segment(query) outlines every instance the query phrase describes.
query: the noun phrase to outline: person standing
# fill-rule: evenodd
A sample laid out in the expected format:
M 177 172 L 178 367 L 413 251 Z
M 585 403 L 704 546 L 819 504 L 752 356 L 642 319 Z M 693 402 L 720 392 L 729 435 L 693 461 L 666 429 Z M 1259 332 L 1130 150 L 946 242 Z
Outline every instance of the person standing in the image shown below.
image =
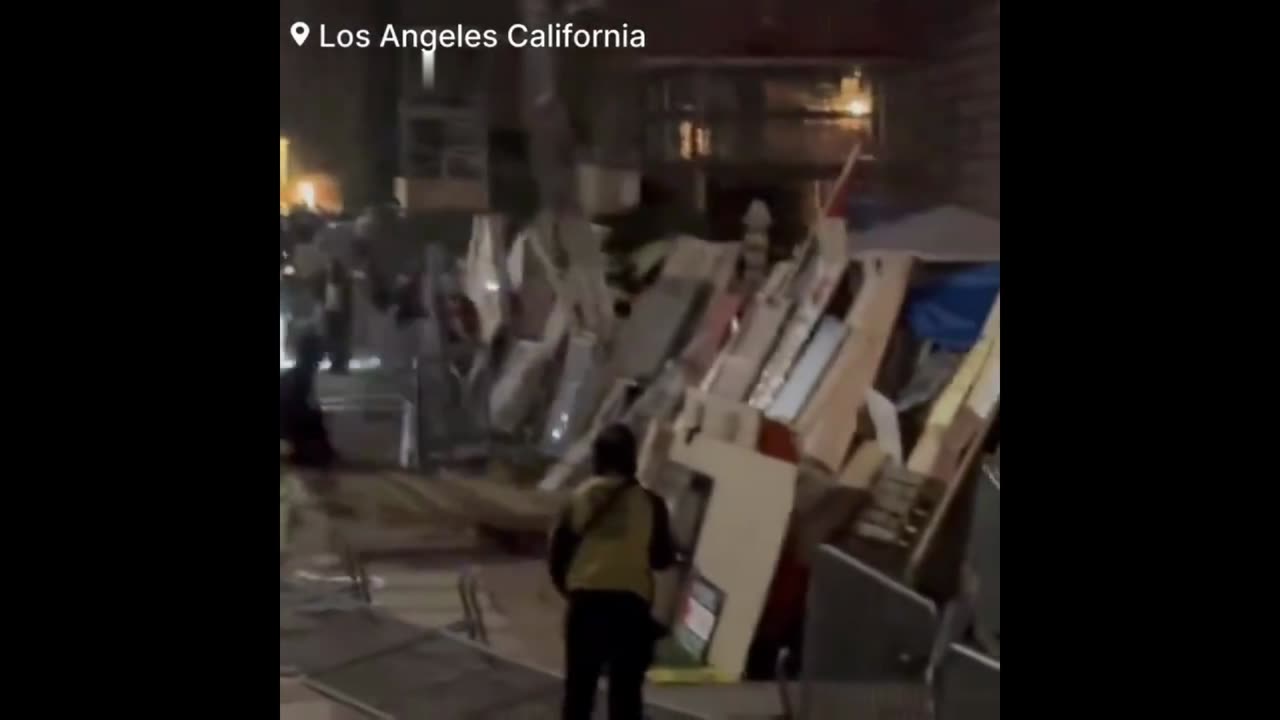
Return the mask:
M 347 374 L 349 366 L 353 325 L 352 290 L 352 280 L 350 272 L 342 261 L 336 258 L 330 260 L 325 278 L 324 299 L 324 328 L 330 362 L 330 372 L 337 374 Z
M 562 720 L 588 720 L 592 717 L 599 678 L 608 668 L 608 714 L 611 720 L 640 720 L 643 716 L 642 688 L 661 630 L 651 612 L 654 590 L 653 570 L 666 570 L 677 561 L 666 502 L 642 486 L 636 478 L 636 439 L 627 426 L 616 423 L 604 429 L 593 443 L 593 476 L 575 491 L 552 532 L 549 564 L 554 585 L 569 599 L 565 631 L 566 673 L 562 711 Z
M 297 465 L 307 467 L 328 467 L 335 461 L 336 456 L 328 435 L 316 394 L 316 378 L 324 353 L 322 341 L 318 335 L 306 334 L 298 343 L 294 367 L 282 374 L 280 380 L 280 439 L 288 444 L 288 460 Z

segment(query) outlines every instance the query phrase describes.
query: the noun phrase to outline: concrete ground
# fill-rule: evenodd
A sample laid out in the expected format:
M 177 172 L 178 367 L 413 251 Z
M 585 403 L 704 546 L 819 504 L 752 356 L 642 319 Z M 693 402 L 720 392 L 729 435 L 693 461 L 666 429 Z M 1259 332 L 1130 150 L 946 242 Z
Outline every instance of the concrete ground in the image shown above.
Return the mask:
M 295 493 L 288 540 L 282 551 L 282 578 L 332 578 L 336 588 L 342 579 L 341 539 L 364 546 L 373 605 L 400 621 L 429 631 L 458 623 L 465 616 L 457 585 L 462 572 L 473 570 L 480 582 L 479 602 L 492 652 L 521 664 L 557 675 L 564 661 L 560 632 L 562 604 L 548 581 L 543 560 L 515 557 L 489 544 L 467 528 L 443 521 L 432 528 L 387 527 L 353 510 L 347 513 L 319 507 L 313 498 Z M 782 708 L 772 684 L 729 686 L 650 686 L 646 691 L 651 701 L 712 718 L 766 718 L 779 716 Z M 363 714 L 325 698 L 296 680 L 281 678 L 281 717 L 301 720 L 364 718 Z

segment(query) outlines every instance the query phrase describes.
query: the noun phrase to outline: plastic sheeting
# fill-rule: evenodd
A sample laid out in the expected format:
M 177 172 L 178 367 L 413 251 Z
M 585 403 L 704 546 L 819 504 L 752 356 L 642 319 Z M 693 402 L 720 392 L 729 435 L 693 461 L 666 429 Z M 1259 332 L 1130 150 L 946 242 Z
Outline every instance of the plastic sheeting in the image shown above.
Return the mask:
M 1000 288 L 1000 265 L 993 263 L 965 268 L 938 278 L 925 285 L 914 288 L 909 294 L 904 310 L 913 334 L 922 339 L 935 342 L 942 349 L 957 352 L 967 351 L 977 341 Z

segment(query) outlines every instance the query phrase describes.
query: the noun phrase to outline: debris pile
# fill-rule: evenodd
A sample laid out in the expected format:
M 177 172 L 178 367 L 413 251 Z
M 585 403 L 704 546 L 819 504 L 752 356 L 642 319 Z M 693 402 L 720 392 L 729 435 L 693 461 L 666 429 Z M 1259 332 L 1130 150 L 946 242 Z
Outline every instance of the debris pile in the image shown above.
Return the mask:
M 571 489 L 587 476 L 590 441 L 607 423 L 625 422 L 641 437 L 640 480 L 669 500 L 680 544 L 693 562 L 659 584 L 658 611 L 674 630 L 661 649 L 656 677 L 726 680 L 772 674 L 777 650 L 793 645 L 800 633 L 813 558 L 827 544 L 878 574 L 928 597 L 949 599 L 960 585 L 960 551 L 978 459 L 998 440 L 1000 337 L 999 222 L 947 206 L 852 234 L 840 218 L 823 218 L 791 259 L 764 266 L 768 210 L 754 202 L 745 219 L 742 243 L 714 243 L 685 235 L 663 237 L 620 260 L 603 252 L 608 230 L 576 215 L 543 213 L 509 238 L 507 222 L 494 215 L 477 216 L 460 268 L 436 247 L 424 257 L 423 307 L 407 399 L 417 408 L 399 458 L 411 471 L 382 474 L 383 494 L 397 501 L 359 499 L 378 483 L 343 482 L 344 492 L 372 513 L 400 514 L 405 524 L 463 524 L 540 541 Z M 441 461 L 458 459 L 460 447 L 468 457 L 498 457 L 534 471 L 503 476 L 440 468 Z M 634 294 L 611 287 L 606 278 L 620 261 L 627 277 L 646 280 Z M 474 323 L 458 321 L 461 297 L 474 313 Z

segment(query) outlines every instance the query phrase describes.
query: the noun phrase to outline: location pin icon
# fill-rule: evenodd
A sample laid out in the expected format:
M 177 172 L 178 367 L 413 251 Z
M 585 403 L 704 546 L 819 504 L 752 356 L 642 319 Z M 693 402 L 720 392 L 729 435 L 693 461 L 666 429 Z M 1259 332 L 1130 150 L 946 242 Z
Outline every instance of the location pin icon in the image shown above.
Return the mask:
M 309 26 L 305 23 L 300 21 L 293 24 L 290 31 L 297 44 L 302 47 L 309 34 Z

